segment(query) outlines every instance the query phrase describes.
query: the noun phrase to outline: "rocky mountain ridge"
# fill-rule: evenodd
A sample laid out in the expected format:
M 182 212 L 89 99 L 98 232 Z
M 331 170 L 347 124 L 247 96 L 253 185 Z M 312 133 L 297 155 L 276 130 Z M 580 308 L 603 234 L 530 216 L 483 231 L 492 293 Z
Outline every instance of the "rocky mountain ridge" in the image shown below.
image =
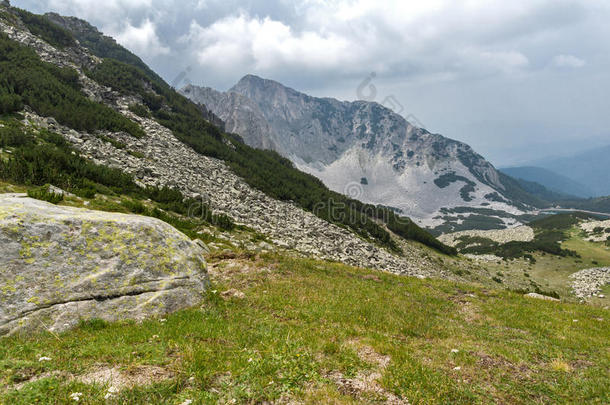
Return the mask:
M 517 215 L 527 208 L 519 201 L 515 201 L 508 191 L 503 177 L 493 166 L 467 145 L 413 126 L 402 117 L 379 104 L 364 101 L 344 102 L 333 99 L 312 97 L 272 81 L 248 74 L 224 94 L 213 89 L 188 85 L 180 91 L 192 100 L 204 104 L 226 122 L 226 131 L 238 133 L 250 146 L 272 149 L 289 158 L 298 168 L 319 178 L 332 190 L 350 195 L 367 202 L 398 208 L 405 214 L 429 225 L 440 224 L 439 212 L 441 208 L 470 207 L 478 208 L 485 207 Z

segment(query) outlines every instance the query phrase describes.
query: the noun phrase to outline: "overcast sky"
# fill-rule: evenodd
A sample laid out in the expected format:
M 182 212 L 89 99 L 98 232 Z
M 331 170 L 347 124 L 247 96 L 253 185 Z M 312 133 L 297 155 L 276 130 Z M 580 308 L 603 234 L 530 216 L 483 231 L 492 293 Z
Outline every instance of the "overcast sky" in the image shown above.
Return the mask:
M 305 93 L 348 100 L 364 98 L 382 102 L 423 125 L 429 130 L 468 143 L 498 166 L 524 163 L 541 156 L 558 155 L 610 144 L 610 0 L 425 0 L 294 0 L 104 0 L 13 0 L 11 4 L 39 13 L 52 11 L 84 18 L 140 56 L 170 83 L 181 77 L 195 84 L 226 90 L 248 72 L 276 80 Z

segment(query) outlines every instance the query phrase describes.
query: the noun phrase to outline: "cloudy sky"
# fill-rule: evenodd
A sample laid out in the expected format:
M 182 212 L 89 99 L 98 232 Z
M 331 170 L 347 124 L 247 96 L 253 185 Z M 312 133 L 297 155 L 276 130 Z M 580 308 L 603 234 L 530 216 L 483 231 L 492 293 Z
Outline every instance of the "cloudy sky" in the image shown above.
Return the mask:
M 526 163 L 543 156 L 561 155 L 610 144 L 610 4 L 608 0 L 333 0 L 104 0 L 13 0 L 11 4 L 39 13 L 51 10 L 84 18 L 140 56 L 169 82 L 184 77 L 182 81 L 226 90 L 248 72 L 277 80 L 293 88 L 318 96 L 327 96 L 347 100 L 363 98 L 383 103 L 430 130 L 468 143 L 498 166 Z

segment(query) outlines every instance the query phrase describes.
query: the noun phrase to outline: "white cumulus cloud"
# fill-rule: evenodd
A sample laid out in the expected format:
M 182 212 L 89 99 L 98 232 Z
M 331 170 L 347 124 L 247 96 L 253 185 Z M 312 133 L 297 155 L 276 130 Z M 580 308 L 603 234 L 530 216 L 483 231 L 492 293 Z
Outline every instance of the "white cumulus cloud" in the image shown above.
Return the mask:
M 142 56 L 154 57 L 161 55 L 165 55 L 169 53 L 169 47 L 163 46 L 156 32 L 156 28 L 154 23 L 148 19 L 145 19 L 140 26 L 133 26 L 128 22 L 124 29 L 114 35 L 115 39 L 121 44 L 135 53 Z
M 203 65 L 224 69 L 247 64 L 258 70 L 274 69 L 281 66 L 292 67 L 298 66 L 310 69 L 320 69 L 346 67 L 355 60 L 358 46 L 347 38 L 332 32 L 323 33 L 314 31 L 295 32 L 290 26 L 280 21 L 274 20 L 269 17 L 260 18 L 242 14 L 219 20 L 207 27 L 202 27 L 196 21 L 191 22 L 190 32 L 184 39 L 195 49 L 199 62 Z

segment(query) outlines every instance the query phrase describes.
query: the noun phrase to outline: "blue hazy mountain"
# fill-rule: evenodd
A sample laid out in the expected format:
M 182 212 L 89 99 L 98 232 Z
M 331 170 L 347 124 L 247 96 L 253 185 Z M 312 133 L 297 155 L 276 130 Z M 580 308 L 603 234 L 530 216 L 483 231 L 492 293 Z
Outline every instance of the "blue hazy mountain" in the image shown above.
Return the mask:
M 556 172 L 542 167 L 527 166 L 502 168 L 501 171 L 514 178 L 537 183 L 543 186 L 547 189 L 555 193 L 569 197 L 569 196 L 585 198 L 591 197 L 596 194 L 594 190 L 586 185 Z

